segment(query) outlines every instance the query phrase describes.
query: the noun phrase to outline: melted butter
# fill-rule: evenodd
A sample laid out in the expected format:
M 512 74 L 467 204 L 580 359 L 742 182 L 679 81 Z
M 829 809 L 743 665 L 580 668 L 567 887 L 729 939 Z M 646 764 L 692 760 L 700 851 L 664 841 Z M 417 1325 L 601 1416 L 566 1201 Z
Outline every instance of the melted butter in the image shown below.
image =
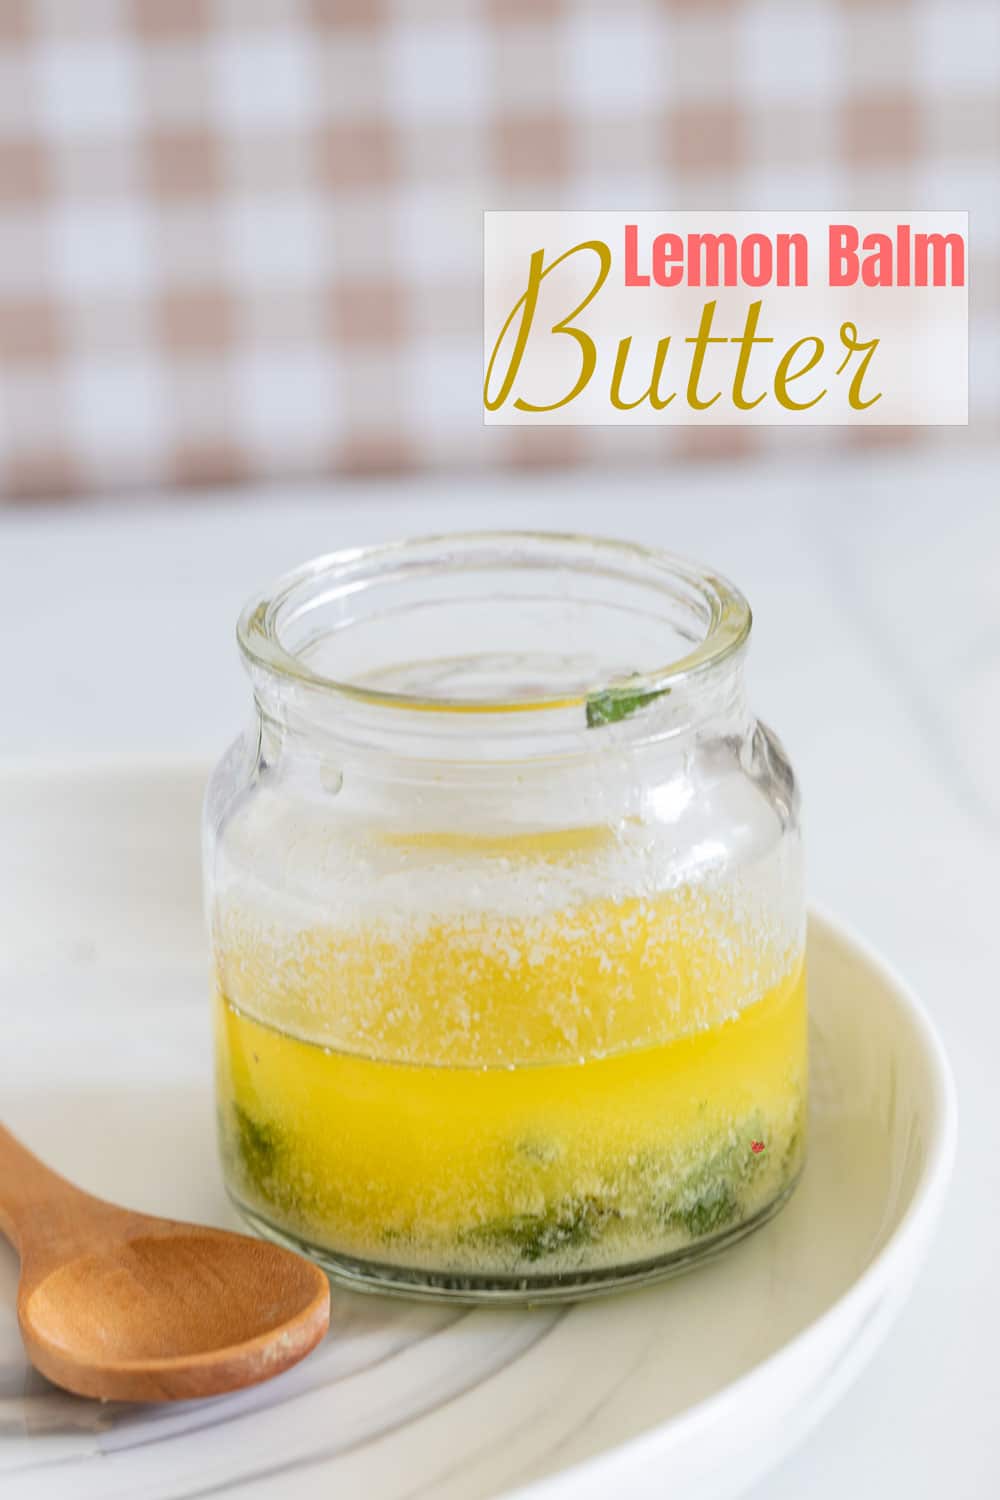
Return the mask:
M 232 978 L 218 1001 L 218 1055 L 224 1143 L 231 1185 L 251 1207 L 321 1245 L 367 1259 L 490 1271 L 640 1258 L 750 1217 L 787 1187 L 800 1166 L 806 1074 L 806 992 L 801 957 L 763 954 L 699 918 L 706 893 L 686 890 L 645 898 L 596 902 L 535 918 L 474 917 L 433 923 L 401 937 L 378 926 L 298 934 L 294 962 L 277 965 L 267 942 L 242 932 L 222 971 Z

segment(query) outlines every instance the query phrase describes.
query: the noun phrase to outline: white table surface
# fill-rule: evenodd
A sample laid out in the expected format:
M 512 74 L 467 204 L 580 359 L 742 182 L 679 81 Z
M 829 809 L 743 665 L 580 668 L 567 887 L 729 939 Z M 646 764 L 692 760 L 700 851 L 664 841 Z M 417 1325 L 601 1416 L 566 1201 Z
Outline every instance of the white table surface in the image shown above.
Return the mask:
M 426 531 L 493 526 L 586 530 L 647 540 L 712 562 L 745 588 L 756 613 L 750 681 L 758 709 L 781 733 L 803 780 L 812 897 L 842 915 L 885 951 L 924 996 L 947 1043 L 958 1082 L 961 1119 L 958 1163 L 945 1221 L 914 1298 L 865 1376 L 805 1445 L 753 1494 L 753 1500 L 879 1500 L 889 1495 L 984 1500 L 995 1486 L 1000 1306 L 1000 1160 L 991 1095 L 1000 1043 L 998 900 L 1000 893 L 1000 454 L 988 450 L 970 458 L 870 458 L 761 470 L 728 468 L 606 476 L 377 483 L 185 500 L 111 501 L 101 507 L 0 511 L 3 710 L 0 714 L 0 757 L 61 762 L 74 755 L 214 757 L 242 723 L 250 703 L 232 637 L 243 597 L 289 565 L 336 547 Z

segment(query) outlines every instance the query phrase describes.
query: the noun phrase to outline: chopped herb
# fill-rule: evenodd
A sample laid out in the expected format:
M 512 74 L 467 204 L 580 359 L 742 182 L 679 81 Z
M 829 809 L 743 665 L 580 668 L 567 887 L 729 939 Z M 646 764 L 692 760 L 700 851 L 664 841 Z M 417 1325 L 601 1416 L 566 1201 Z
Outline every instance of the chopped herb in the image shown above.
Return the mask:
M 669 1211 L 667 1221 L 670 1227 L 683 1228 L 693 1239 L 720 1231 L 735 1219 L 739 1211 L 739 1203 L 731 1184 L 724 1179 L 717 1178 L 706 1185 L 703 1191 L 690 1202 Z
M 568 1248 L 590 1244 L 598 1240 L 609 1223 L 622 1217 L 620 1210 L 593 1196 L 566 1199 L 552 1205 L 538 1214 L 518 1214 L 508 1219 L 493 1221 L 468 1232 L 463 1237 L 467 1243 L 484 1244 L 515 1250 L 523 1261 L 535 1262 L 549 1255 Z
M 670 688 L 647 691 L 622 686 L 609 688 L 588 697 L 586 704 L 586 727 L 591 728 L 619 722 L 655 700 L 669 694 Z
M 693 1239 L 719 1232 L 738 1217 L 742 1209 L 740 1189 L 747 1185 L 762 1163 L 762 1157 L 751 1151 L 750 1144 L 760 1124 L 754 1119 L 747 1122 L 738 1138 L 729 1142 L 669 1189 L 659 1205 L 659 1215 L 663 1223 L 672 1229 L 684 1229 Z
M 281 1152 L 280 1137 L 272 1125 L 258 1121 L 238 1104 L 234 1103 L 232 1107 L 233 1119 L 236 1127 L 235 1136 L 236 1149 L 246 1177 L 266 1196 L 271 1196 L 268 1187 Z
M 755 1113 L 699 1163 L 679 1172 L 676 1159 L 644 1150 L 621 1163 L 598 1190 L 551 1199 L 539 1212 L 521 1212 L 468 1227 L 457 1235 L 460 1244 L 492 1249 L 521 1264 L 533 1264 L 562 1253 L 592 1247 L 625 1225 L 648 1234 L 681 1234 L 694 1241 L 723 1232 L 745 1213 L 748 1187 L 766 1167 L 767 1153 L 753 1153 L 752 1142 L 764 1139 L 764 1122 Z M 297 1169 L 295 1146 L 272 1121 L 258 1117 L 234 1101 L 222 1118 L 222 1136 L 233 1165 L 249 1192 L 283 1213 L 308 1217 L 336 1213 L 328 1183 L 317 1196 L 310 1175 Z M 523 1162 L 544 1170 L 564 1155 L 560 1140 L 539 1135 L 518 1139 L 515 1148 Z M 413 1226 L 385 1225 L 381 1232 L 384 1245 L 400 1250 L 421 1237 Z M 802 1151 L 802 1123 L 797 1120 L 780 1156 L 784 1174 Z

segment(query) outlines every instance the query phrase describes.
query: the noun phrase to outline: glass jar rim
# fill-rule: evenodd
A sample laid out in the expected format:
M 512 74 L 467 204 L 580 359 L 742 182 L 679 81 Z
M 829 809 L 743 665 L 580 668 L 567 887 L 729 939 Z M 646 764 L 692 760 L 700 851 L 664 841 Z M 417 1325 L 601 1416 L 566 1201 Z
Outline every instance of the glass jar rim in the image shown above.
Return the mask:
M 650 698 L 719 666 L 741 650 L 751 632 L 752 614 L 747 598 L 724 575 L 667 550 L 625 540 L 580 533 L 497 529 L 440 533 L 336 550 L 314 558 L 280 576 L 265 592 L 253 595 L 238 617 L 237 636 L 240 651 L 252 675 L 257 672 L 325 694 L 339 695 L 366 705 L 427 713 L 464 714 L 520 713 L 585 706 L 596 697 Z M 436 567 L 439 571 L 467 551 L 467 567 L 482 549 L 563 548 L 583 566 L 588 556 L 619 567 L 643 570 L 642 582 L 661 585 L 666 594 L 682 586 L 698 596 L 705 608 L 707 623 L 704 635 L 691 650 L 659 666 L 608 681 L 597 681 L 586 689 L 546 696 L 492 698 L 436 696 L 377 688 L 317 671 L 302 655 L 286 647 L 280 635 L 283 613 L 302 614 L 306 609 L 378 584 L 425 550 L 446 548 L 451 556 Z M 318 600 L 311 593 L 321 583 L 324 588 Z

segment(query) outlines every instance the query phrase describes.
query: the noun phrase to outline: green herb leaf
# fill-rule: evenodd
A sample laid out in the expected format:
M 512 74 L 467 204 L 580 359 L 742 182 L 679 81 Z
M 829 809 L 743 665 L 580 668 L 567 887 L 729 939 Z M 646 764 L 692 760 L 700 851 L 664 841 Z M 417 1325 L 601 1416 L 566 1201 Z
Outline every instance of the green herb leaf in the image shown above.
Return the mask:
M 586 704 L 586 723 L 589 728 L 620 722 L 653 701 L 669 694 L 670 688 L 648 691 L 636 690 L 623 686 L 610 688 L 588 697 Z
M 259 1122 L 238 1104 L 233 1103 L 232 1113 L 235 1126 L 235 1147 L 246 1178 L 268 1197 L 268 1190 L 281 1149 L 278 1133 L 270 1124 Z

